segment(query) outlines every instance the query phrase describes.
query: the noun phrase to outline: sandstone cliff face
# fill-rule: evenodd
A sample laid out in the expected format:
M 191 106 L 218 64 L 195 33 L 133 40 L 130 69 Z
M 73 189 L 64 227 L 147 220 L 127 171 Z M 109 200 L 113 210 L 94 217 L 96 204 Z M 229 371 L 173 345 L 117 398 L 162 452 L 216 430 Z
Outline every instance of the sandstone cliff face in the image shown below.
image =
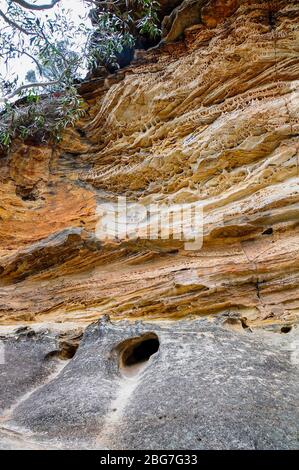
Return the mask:
M 187 28 L 180 14 L 182 6 L 177 7 L 168 26 L 172 32 L 176 23 L 184 26 L 183 37 L 174 43 L 165 40 L 153 51 L 138 53 L 133 65 L 106 79 L 96 79 L 82 86 L 82 93 L 89 106 L 88 116 L 75 130 L 66 131 L 61 146 L 53 148 L 16 142 L 9 156 L 1 156 L 0 185 L 1 200 L 0 209 L 0 314 L 2 323 L 40 321 L 75 321 L 89 322 L 107 313 L 114 318 L 179 318 L 189 315 L 211 315 L 226 312 L 246 318 L 247 324 L 296 321 L 299 306 L 298 173 L 298 78 L 298 1 L 255 2 L 250 0 L 195 2 L 199 12 L 198 23 Z M 148 206 L 152 203 L 167 204 L 170 208 L 182 203 L 204 208 L 204 244 L 202 249 L 190 251 L 178 240 L 148 240 L 144 227 L 137 240 L 119 237 L 115 240 L 98 241 L 94 231 L 99 220 L 96 209 L 105 202 L 116 202 L 118 195 Z
M 296 375 L 298 368 L 299 254 L 299 196 L 298 185 L 299 147 L 299 60 L 298 1 L 210 0 L 162 1 L 167 16 L 163 22 L 164 37 L 159 46 L 146 52 L 137 50 L 135 63 L 113 75 L 83 83 L 80 90 L 87 104 L 87 116 L 74 128 L 66 131 L 59 146 L 15 142 L 9 155 L 0 154 L 0 324 L 0 346 L 5 352 L 5 364 L 0 366 L 0 399 L 1 403 L 0 448 L 11 448 L 256 449 L 296 448 Z M 104 238 L 100 232 L 119 200 L 142 205 L 146 213 L 134 236 L 124 232 L 123 219 L 116 237 Z M 185 212 L 184 227 L 190 236 L 194 211 L 203 210 L 203 245 L 190 249 L 190 240 L 177 237 L 178 209 L 183 205 Z M 156 238 L 150 237 L 152 222 L 147 209 L 157 205 L 165 207 Z M 173 222 L 171 236 L 164 236 L 168 214 Z

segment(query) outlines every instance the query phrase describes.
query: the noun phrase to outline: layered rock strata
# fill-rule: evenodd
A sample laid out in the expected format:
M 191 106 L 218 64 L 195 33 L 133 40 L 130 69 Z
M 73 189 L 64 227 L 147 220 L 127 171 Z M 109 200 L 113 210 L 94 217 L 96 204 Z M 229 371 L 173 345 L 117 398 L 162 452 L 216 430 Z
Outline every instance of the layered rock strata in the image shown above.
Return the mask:
M 15 141 L 9 153 L 0 155 L 0 345 L 1 403 L 0 448 L 187 449 L 296 449 L 296 377 L 298 370 L 299 248 L 298 134 L 299 80 L 298 1 L 206 0 L 177 2 L 162 1 L 164 39 L 151 51 L 136 51 L 134 63 L 115 74 L 83 83 L 79 89 L 86 102 L 86 116 L 72 129 L 66 130 L 59 145 Z M 194 226 L 198 213 L 201 224 Z
M 2 323 L 42 321 L 78 321 L 87 323 L 107 313 L 114 318 L 179 318 L 189 315 L 211 315 L 227 311 L 245 318 L 249 324 L 296 321 L 299 306 L 298 171 L 298 1 L 257 2 L 249 0 L 236 2 L 195 2 L 199 12 L 197 23 L 184 29 L 175 43 L 166 38 L 152 51 L 137 53 L 135 64 L 106 79 L 97 79 L 82 85 L 81 91 L 88 105 L 87 117 L 73 130 L 67 130 L 59 147 L 16 142 L 8 156 L 1 155 L 0 184 L 0 316 Z M 184 241 L 176 237 L 151 239 L 148 235 L 149 228 L 145 220 L 134 240 L 121 232 L 115 239 L 99 240 L 96 233 L 103 204 L 116 202 L 119 196 L 147 208 L 152 204 L 165 205 L 170 213 L 181 204 L 204 213 L 203 248 L 187 251 Z M 172 15 L 168 28 L 172 32 L 175 20 L 182 24 L 179 5 Z

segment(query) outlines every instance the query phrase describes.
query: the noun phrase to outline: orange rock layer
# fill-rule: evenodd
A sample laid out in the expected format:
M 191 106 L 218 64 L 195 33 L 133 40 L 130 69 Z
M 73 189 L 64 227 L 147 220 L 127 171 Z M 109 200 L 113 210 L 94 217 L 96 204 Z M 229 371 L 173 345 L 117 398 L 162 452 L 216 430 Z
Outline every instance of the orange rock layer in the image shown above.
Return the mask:
M 183 38 L 173 43 L 165 39 L 159 47 L 145 53 L 137 51 L 134 64 L 105 79 L 95 79 L 80 88 L 88 106 L 88 113 L 75 129 L 67 130 L 59 146 L 39 146 L 15 142 L 9 155 L 0 157 L 0 323 L 52 321 L 59 322 L 71 321 L 90 322 L 104 314 L 116 319 L 175 319 L 187 316 L 225 314 L 240 317 L 249 325 L 296 322 L 299 310 L 299 144 L 298 140 L 299 78 L 299 5 L 297 1 L 244 1 L 206 1 L 200 23 L 184 27 Z M 146 221 L 136 239 L 121 236 L 108 240 L 99 240 L 96 234 L 103 203 L 115 203 L 120 196 L 146 207 L 159 203 L 172 210 L 179 204 L 201 208 L 204 214 L 204 242 L 201 249 L 188 251 L 183 241 L 173 239 L 148 239 Z M 177 14 L 172 20 L 182 25 L 182 18 Z

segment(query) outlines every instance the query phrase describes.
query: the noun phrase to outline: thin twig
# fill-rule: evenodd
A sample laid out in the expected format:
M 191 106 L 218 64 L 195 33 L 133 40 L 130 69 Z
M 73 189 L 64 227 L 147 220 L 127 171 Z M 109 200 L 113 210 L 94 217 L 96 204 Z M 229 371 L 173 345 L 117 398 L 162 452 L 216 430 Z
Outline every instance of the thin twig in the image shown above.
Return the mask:
M 16 23 L 5 15 L 1 9 L 0 11 L 0 15 L 6 23 L 10 25 L 12 27 L 17 29 L 23 33 L 27 35 L 31 35 L 36 34 L 32 31 L 29 31 L 24 28 Z
M 49 9 L 53 8 L 56 4 L 60 2 L 62 0 L 52 0 L 52 3 L 40 5 L 32 4 L 24 0 L 12 0 L 13 3 L 16 3 L 22 7 L 27 9 L 34 10 L 40 10 Z
M 4 103 L 8 101 L 20 92 L 26 89 L 38 87 L 45 87 L 55 85 L 60 83 L 61 79 L 59 79 L 55 81 L 45 82 L 37 82 L 24 85 L 23 85 L 19 87 L 10 94 L 5 97 L 0 97 L 0 102 Z

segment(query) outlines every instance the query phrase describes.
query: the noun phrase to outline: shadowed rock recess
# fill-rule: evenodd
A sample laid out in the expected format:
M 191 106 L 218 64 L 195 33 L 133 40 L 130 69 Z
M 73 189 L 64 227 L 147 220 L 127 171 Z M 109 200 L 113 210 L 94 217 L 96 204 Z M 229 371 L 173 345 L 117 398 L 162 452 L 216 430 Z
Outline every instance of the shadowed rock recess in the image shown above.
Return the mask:
M 299 1 L 186 0 L 161 2 L 167 14 L 162 21 L 163 38 L 157 46 L 147 51 L 136 51 L 133 62 L 116 73 L 82 83 L 79 90 L 86 102 L 87 113 L 74 129 L 67 129 L 58 145 L 15 141 L 9 154 L 0 154 L 0 404 L 0 448 L 188 449 L 295 449 L 298 445 L 296 429 L 298 393 L 299 231 L 299 22 Z M 203 247 L 192 251 L 172 233 L 171 238 L 148 238 L 150 220 L 145 218 L 136 239 L 121 234 L 113 239 L 100 239 L 95 235 L 101 221 L 101 208 L 116 203 L 120 197 L 145 206 L 163 204 L 170 211 L 178 206 L 202 208 L 204 216 Z

